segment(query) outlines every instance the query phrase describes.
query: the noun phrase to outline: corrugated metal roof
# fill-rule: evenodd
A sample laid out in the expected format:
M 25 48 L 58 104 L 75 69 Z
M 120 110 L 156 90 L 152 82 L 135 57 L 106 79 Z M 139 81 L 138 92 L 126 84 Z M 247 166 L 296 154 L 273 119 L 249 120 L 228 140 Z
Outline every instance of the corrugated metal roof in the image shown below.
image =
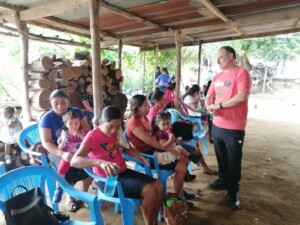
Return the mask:
M 171 0 L 167 1 L 149 0 L 109 0 L 103 1 L 100 13 L 100 33 L 102 40 L 102 45 L 106 46 L 116 44 L 119 38 L 126 44 L 135 45 L 146 48 L 160 46 L 160 48 L 174 46 L 174 35 L 173 31 L 179 30 L 181 34 L 181 42 L 185 45 L 192 45 L 201 42 L 208 42 L 231 39 L 270 35 L 279 33 L 294 32 L 300 31 L 300 0 L 243 0 Z M 11 10 L 7 10 L 8 6 L 13 6 L 20 11 L 21 19 L 24 14 L 29 23 L 89 37 L 89 19 L 88 0 L 54 0 L 50 1 L 46 0 L 8 0 L 0 4 L 0 18 L 9 21 L 9 14 Z M 38 9 L 46 13 L 40 15 L 32 9 L 36 7 L 41 7 Z M 49 5 L 56 6 L 61 6 L 53 10 Z

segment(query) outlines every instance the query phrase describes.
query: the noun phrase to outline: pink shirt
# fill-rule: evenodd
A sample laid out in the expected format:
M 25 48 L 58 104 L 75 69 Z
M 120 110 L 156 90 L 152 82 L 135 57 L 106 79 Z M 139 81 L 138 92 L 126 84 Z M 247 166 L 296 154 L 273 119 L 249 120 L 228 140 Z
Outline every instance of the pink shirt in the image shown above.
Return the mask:
M 90 153 L 89 151 L 88 157 L 92 159 L 101 159 L 107 161 L 116 163 L 119 167 L 120 173 L 124 172 L 126 169 L 126 164 L 125 160 L 122 155 L 124 148 L 120 145 L 118 140 L 116 136 L 112 137 L 109 137 L 100 131 L 99 128 L 95 128 L 87 134 L 82 143 L 84 145 L 90 148 Z M 100 167 L 93 167 L 93 169 L 94 173 L 102 177 L 106 177 L 106 174 L 104 170 Z
M 164 96 L 166 101 L 172 103 L 174 103 L 175 97 L 175 92 L 173 90 L 167 89 L 166 90 Z
M 207 95 L 215 98 L 215 104 L 222 103 L 230 99 L 239 93 L 245 92 L 250 94 L 251 84 L 251 79 L 249 74 L 247 70 L 241 67 L 238 67 L 229 72 L 223 72 L 223 71 L 215 76 L 209 89 Z M 248 100 L 235 106 L 222 109 L 218 110 L 217 115 L 213 117 L 213 124 L 221 128 L 237 130 L 245 130 L 247 118 L 248 108 Z
M 149 115 L 148 113 L 147 117 L 150 122 L 151 123 L 154 118 L 154 121 L 156 121 L 156 117 L 157 115 L 160 111 L 160 110 L 152 106 L 149 111 Z

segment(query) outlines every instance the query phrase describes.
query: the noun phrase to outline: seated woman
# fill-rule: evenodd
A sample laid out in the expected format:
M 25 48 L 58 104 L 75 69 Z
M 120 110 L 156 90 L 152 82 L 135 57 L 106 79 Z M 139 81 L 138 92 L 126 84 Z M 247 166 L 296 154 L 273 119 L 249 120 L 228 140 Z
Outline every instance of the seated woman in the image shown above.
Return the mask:
M 128 154 L 144 162 L 148 163 L 146 159 L 140 155 L 138 151 L 131 149 L 126 149 L 120 145 L 121 142 L 118 137 L 123 134 L 119 133 L 122 121 L 122 115 L 120 110 L 114 106 L 108 106 L 103 111 L 99 123 L 99 127 L 93 129 L 84 139 L 81 146 L 72 159 L 71 165 L 78 168 L 92 167 L 94 172 L 101 177 L 113 176 L 118 175 L 118 182 L 120 182 L 123 188 L 125 197 L 132 198 L 142 198 L 142 203 L 141 205 L 144 218 L 144 224 L 149 225 L 157 224 L 158 215 L 162 201 L 162 192 L 163 188 L 160 182 L 151 177 L 133 170 L 127 169 L 125 160 L 122 156 L 122 152 L 124 151 Z M 100 189 L 104 191 L 104 183 L 99 181 L 97 184 Z M 87 154 L 90 158 L 85 158 Z M 117 192 L 113 195 L 117 197 Z
M 209 175 L 217 175 L 217 171 L 212 170 L 207 164 L 201 152 L 198 144 L 195 140 L 191 139 L 189 140 L 181 140 L 180 143 L 183 148 L 191 154 L 197 156 L 200 162 L 203 169 L 203 173 Z M 160 91 L 157 91 L 152 94 L 151 98 L 151 102 L 152 106 L 148 115 L 148 120 L 153 124 L 155 121 L 157 114 L 164 111 L 164 93 Z M 192 175 L 187 171 L 185 178 L 185 181 L 189 181 L 195 179 L 195 175 Z
M 92 82 L 87 81 L 84 85 L 84 92 L 80 96 L 82 103 L 84 107 L 88 114 L 88 119 L 91 120 L 93 119 L 94 115 L 94 111 L 93 94 L 93 87 Z
M 56 90 L 51 93 L 50 98 L 52 109 L 43 115 L 39 124 L 39 133 L 41 138 L 41 142 L 43 146 L 48 152 L 48 157 L 53 167 L 58 168 L 61 159 L 63 158 L 65 161 L 70 162 L 73 156 L 70 152 L 65 151 L 59 149 L 57 141 L 60 136 L 61 132 L 65 129 L 64 123 L 62 119 L 63 114 L 70 110 L 76 111 L 79 115 L 80 119 L 80 127 L 87 133 L 90 129 L 86 119 L 80 109 L 73 107 L 69 107 L 68 96 L 62 89 Z M 79 181 L 83 181 L 82 190 L 87 191 L 92 179 L 86 174 L 84 170 L 71 167 L 69 171 L 65 175 L 65 179 L 69 184 L 74 185 Z M 77 202 L 68 195 L 66 209 L 71 212 L 77 211 Z
M 134 149 L 144 153 L 154 155 L 155 149 L 159 149 L 164 151 L 168 151 L 177 157 L 177 160 L 169 164 L 164 165 L 160 165 L 161 169 L 171 170 L 175 171 L 173 182 L 174 192 L 179 194 L 183 194 L 187 199 L 191 199 L 195 198 L 195 196 L 186 192 L 183 192 L 183 183 L 184 179 L 187 169 L 188 163 L 185 162 L 184 157 L 181 153 L 176 151 L 173 147 L 165 148 L 152 136 L 152 127 L 147 117 L 149 110 L 149 105 L 146 96 L 142 95 L 136 95 L 131 98 L 130 107 L 132 115 L 130 119 L 127 121 L 126 128 L 126 133 L 129 139 L 131 145 Z
M 184 102 L 188 107 L 188 116 L 193 116 L 200 117 L 205 116 L 205 110 L 203 110 L 204 106 L 204 102 L 202 100 L 201 102 L 200 93 L 200 86 L 196 84 L 195 84 L 190 88 L 189 88 L 183 96 L 183 100 Z

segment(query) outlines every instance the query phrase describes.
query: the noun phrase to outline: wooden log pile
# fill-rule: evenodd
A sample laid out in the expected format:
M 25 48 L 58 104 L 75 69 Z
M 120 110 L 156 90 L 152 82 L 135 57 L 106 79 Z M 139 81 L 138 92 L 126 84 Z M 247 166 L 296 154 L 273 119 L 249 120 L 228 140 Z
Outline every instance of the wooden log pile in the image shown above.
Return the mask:
M 41 115 L 51 108 L 51 106 L 49 98 L 52 91 L 58 89 L 64 88 L 68 92 L 70 96 L 79 96 L 84 90 L 83 85 L 88 81 L 92 82 L 90 57 L 88 52 L 75 53 L 75 59 L 73 60 L 66 59 L 65 57 L 57 58 L 54 56 L 42 56 L 38 59 L 32 62 L 29 67 L 29 95 L 32 114 L 35 120 L 39 120 Z M 109 74 L 109 67 L 102 63 L 100 73 L 102 81 L 102 94 L 105 101 L 108 96 L 116 95 L 118 90 L 113 86 L 113 80 Z M 73 106 L 82 107 L 82 105 L 72 104 Z M 72 95 L 75 91 L 76 93 Z M 78 100 L 74 102 L 78 102 Z

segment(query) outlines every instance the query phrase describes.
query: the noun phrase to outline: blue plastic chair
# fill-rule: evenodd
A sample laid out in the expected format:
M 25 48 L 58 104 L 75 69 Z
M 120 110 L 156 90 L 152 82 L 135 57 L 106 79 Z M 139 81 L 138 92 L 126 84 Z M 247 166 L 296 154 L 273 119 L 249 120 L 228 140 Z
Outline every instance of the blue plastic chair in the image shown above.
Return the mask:
M 208 155 L 208 149 L 206 137 L 206 132 L 203 128 L 201 124 L 201 119 L 198 117 L 189 117 L 185 116 L 176 110 L 172 108 L 168 108 L 170 109 L 166 109 L 166 113 L 167 112 L 171 114 L 171 123 L 177 122 L 181 120 L 189 121 L 193 123 L 194 124 L 193 129 L 193 134 L 194 138 L 193 139 L 198 142 L 198 141 L 202 140 L 203 142 L 204 150 L 206 155 Z
M 32 146 L 37 143 L 41 141 L 39 134 L 38 125 L 39 124 L 35 123 L 23 129 L 20 133 L 18 137 L 18 144 L 21 148 L 21 149 L 27 153 L 38 157 L 41 159 L 42 165 L 47 167 L 49 166 L 46 155 L 42 153 L 35 152 L 30 149 L 30 146 Z M 27 144 L 26 142 L 27 139 Z
M 49 167 L 50 167 L 49 163 L 48 162 L 47 157 L 45 154 L 37 152 L 31 150 L 31 146 L 33 146 L 41 141 L 38 128 L 38 124 L 36 123 L 31 125 L 30 125 L 22 130 L 19 135 L 18 138 L 18 144 L 22 150 L 31 155 L 39 157 L 41 161 L 42 166 Z M 52 199 L 54 195 L 54 193 L 56 189 L 56 184 L 53 182 L 48 182 L 47 185 L 49 191 L 50 199 Z M 59 209 L 58 204 L 52 204 L 52 208 L 56 211 L 60 210 Z
M 153 161 L 154 165 L 154 166 L 153 170 L 151 167 L 151 172 L 153 175 L 157 175 L 157 179 L 162 183 L 163 187 L 163 199 L 165 199 L 167 190 L 167 183 L 168 177 L 175 173 L 174 172 L 173 170 L 163 170 L 159 168 L 159 164 L 156 156 L 151 155 L 143 153 L 139 153 L 143 156 L 148 159 Z M 145 172 L 145 167 L 139 164 L 136 164 L 135 166 L 135 170 L 141 172 Z M 129 140 L 125 130 L 123 134 L 126 141 L 129 143 Z
M 42 166 L 29 166 L 27 167 L 19 168 L 6 173 L 0 176 L 0 181 L 1 185 L 0 190 L 0 209 L 3 213 L 5 210 L 3 203 L 12 197 L 12 192 L 15 187 L 19 185 L 25 186 L 29 190 L 39 186 L 43 194 L 45 203 L 47 202 L 45 192 L 46 186 L 45 182 L 53 181 L 53 183 L 58 182 L 64 191 L 71 196 L 84 202 L 88 203 L 89 207 L 91 221 L 89 222 L 70 220 L 59 223 L 65 225 L 104 225 L 102 217 L 99 210 L 99 204 L 96 196 L 92 194 L 85 192 L 79 190 L 74 188 L 62 179 L 53 169 Z M 21 194 L 25 190 L 17 188 L 13 193 Z M 15 191 L 19 191 L 18 193 Z
M 139 206 L 141 205 L 141 199 L 126 198 L 124 195 L 122 187 L 120 183 L 118 182 L 112 182 L 110 177 L 104 178 L 97 175 L 89 168 L 85 168 L 84 170 L 92 177 L 96 180 L 105 182 L 105 188 L 103 193 L 98 187 L 97 198 L 99 203 L 99 207 L 101 207 L 102 203 L 103 199 L 104 200 L 115 203 L 115 212 L 119 212 L 120 210 L 120 205 L 121 207 L 122 213 L 122 217 L 123 225 L 134 225 L 134 217 L 135 209 Z M 119 197 L 114 197 L 106 192 L 104 191 L 106 190 L 108 185 L 113 189 L 117 188 L 118 196 Z M 114 193 L 114 190 L 109 192 Z

